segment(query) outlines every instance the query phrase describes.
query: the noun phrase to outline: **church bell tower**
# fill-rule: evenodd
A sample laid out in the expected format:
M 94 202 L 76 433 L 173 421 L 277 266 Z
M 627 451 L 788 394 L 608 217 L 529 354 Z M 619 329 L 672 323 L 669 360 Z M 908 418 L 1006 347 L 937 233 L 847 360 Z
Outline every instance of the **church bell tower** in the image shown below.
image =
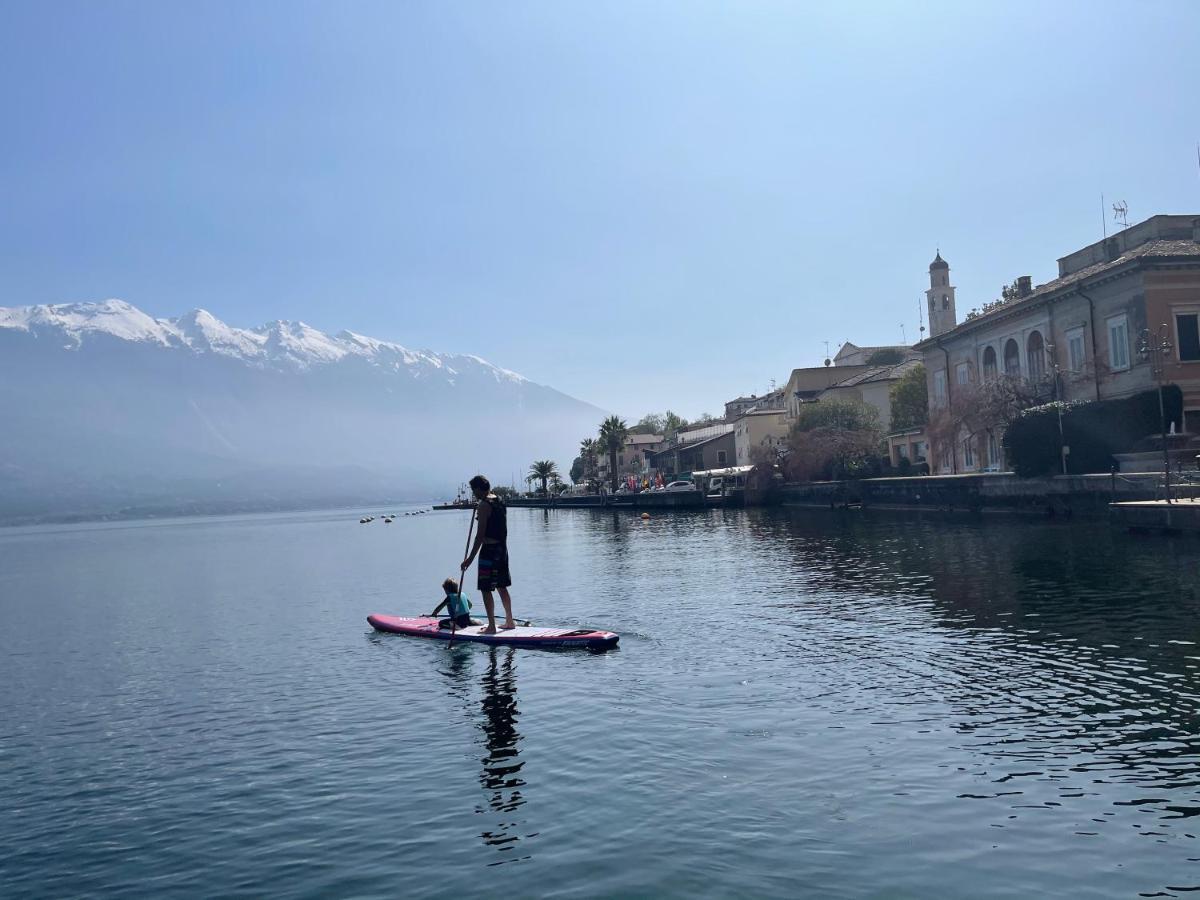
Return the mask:
M 949 265 L 941 258 L 939 249 L 934 260 L 929 266 L 930 288 L 926 291 L 930 336 L 935 337 L 945 333 L 956 327 L 957 323 L 955 305 L 955 288 L 949 284 Z

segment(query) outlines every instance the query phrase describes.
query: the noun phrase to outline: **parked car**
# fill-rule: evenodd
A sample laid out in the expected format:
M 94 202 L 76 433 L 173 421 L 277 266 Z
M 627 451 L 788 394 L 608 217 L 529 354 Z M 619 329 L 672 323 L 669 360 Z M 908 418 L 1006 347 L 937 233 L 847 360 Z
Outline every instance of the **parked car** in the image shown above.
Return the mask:
M 694 483 L 690 481 L 674 481 L 667 484 L 665 490 L 670 491 L 695 491 L 697 489 Z

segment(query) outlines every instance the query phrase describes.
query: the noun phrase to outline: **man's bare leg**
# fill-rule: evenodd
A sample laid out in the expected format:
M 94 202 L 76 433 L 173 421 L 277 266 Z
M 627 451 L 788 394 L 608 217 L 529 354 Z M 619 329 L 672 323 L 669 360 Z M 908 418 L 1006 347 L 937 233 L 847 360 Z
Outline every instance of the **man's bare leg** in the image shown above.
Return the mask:
M 507 587 L 500 587 L 498 590 L 504 609 L 506 618 L 501 628 L 506 630 L 515 628 L 516 626 L 512 614 L 512 601 Z
M 494 604 L 494 600 L 491 591 L 481 591 L 485 610 L 488 618 L 488 626 L 480 633 L 487 634 L 495 634 L 497 630 L 495 621 Z

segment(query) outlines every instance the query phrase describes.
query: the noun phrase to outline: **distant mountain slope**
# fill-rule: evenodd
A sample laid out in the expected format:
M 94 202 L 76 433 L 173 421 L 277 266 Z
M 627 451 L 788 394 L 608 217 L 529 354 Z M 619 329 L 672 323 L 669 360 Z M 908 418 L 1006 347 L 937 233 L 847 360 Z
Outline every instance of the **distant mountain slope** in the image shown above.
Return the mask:
M 0 518 L 146 503 L 193 505 L 215 497 L 286 506 L 345 493 L 347 501 L 374 496 L 425 496 L 458 484 L 475 471 L 484 471 L 498 484 L 521 478 L 533 459 L 547 457 L 568 465 L 580 438 L 594 431 L 604 411 L 474 356 L 419 351 L 345 331 L 331 336 L 299 322 L 278 321 L 255 329 L 232 328 L 201 309 L 175 319 L 156 319 L 122 300 L 0 309 Z

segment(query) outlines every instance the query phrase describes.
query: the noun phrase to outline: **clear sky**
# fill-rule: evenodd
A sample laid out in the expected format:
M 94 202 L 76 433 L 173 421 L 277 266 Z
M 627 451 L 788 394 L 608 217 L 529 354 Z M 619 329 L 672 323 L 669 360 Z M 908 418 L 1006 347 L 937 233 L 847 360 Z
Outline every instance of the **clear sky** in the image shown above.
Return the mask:
M 691 416 L 822 360 L 829 345 L 911 341 L 935 247 L 951 263 L 960 316 L 1021 273 L 1049 281 L 1057 257 L 1102 237 L 1101 197 L 1128 202 L 1131 222 L 1159 212 L 1200 212 L 1200 2 L 893 3 L 521 2 L 0 2 L 0 306 L 122 298 L 157 316 L 176 316 L 198 306 L 239 327 L 295 318 L 331 332 L 345 328 L 415 347 L 470 352 L 629 417 L 669 407 Z

